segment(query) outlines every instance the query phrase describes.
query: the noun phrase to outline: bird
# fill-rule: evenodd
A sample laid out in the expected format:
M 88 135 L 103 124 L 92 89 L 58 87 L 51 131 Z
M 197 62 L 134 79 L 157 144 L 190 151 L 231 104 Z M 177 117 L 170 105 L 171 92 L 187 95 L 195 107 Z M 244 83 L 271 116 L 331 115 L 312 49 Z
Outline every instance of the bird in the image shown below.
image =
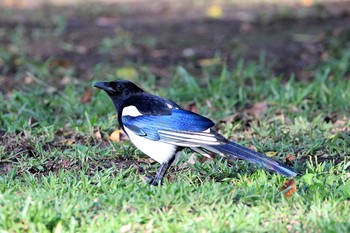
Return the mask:
M 94 87 L 104 90 L 108 95 L 112 101 L 116 110 L 118 122 L 121 128 L 129 138 L 132 143 L 141 151 L 159 163 L 160 166 L 153 179 L 150 179 L 149 183 L 154 186 L 161 185 L 164 177 L 168 169 L 173 162 L 178 152 L 185 148 L 189 148 L 205 156 L 210 157 L 209 153 L 214 153 L 229 158 L 236 158 L 245 160 L 254 164 L 258 164 L 268 170 L 276 172 L 289 178 L 294 178 L 298 173 L 289 167 L 267 156 L 245 147 L 237 143 L 230 141 L 220 134 L 213 128 L 215 124 L 212 120 L 191 111 L 182 108 L 174 102 L 168 99 L 148 93 L 132 82 L 127 80 L 117 80 L 115 81 L 93 83 Z

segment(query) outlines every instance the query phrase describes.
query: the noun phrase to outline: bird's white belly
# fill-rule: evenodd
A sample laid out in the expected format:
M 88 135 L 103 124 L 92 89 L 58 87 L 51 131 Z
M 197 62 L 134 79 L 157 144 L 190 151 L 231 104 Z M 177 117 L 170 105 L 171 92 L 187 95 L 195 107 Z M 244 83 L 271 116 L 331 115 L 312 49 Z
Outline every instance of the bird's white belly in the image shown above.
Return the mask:
M 141 136 L 139 136 L 132 131 L 125 127 L 125 131 L 126 131 L 132 143 L 141 151 L 156 161 L 160 163 L 168 162 L 175 153 L 176 149 L 176 147 L 177 146 L 158 141 L 154 141 Z

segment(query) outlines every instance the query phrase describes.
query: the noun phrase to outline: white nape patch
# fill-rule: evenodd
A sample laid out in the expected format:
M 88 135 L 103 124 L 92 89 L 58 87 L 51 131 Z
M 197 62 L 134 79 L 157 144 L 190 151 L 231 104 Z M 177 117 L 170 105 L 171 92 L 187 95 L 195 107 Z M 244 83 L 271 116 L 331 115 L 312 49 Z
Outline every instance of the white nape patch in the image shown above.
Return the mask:
M 138 135 L 126 127 L 124 127 L 125 130 L 133 144 L 141 151 L 156 161 L 162 164 L 163 163 L 168 162 L 172 157 L 175 154 L 177 146 L 159 141 L 154 141 Z
M 131 116 L 133 117 L 140 116 L 142 115 L 135 106 L 126 106 L 128 107 L 124 107 L 122 111 L 122 116 Z

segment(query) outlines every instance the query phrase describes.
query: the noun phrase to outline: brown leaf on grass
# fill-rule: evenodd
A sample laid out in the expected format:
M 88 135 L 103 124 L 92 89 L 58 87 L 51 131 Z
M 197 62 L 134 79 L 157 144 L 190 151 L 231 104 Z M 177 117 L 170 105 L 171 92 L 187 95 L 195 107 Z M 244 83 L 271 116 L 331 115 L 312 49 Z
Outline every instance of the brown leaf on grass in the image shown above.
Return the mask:
M 211 160 L 213 159 L 205 156 L 199 156 L 201 157 L 197 158 L 198 162 L 203 163 L 206 161 Z
M 91 98 L 93 94 L 93 91 L 91 87 L 87 87 L 85 90 L 85 91 L 81 98 L 81 103 L 84 104 L 85 104 L 91 101 Z
M 71 84 L 73 80 L 72 79 L 72 78 L 68 76 L 64 76 L 60 81 L 59 84 L 62 85 L 66 85 Z
M 348 132 L 350 131 L 350 127 L 346 125 L 348 121 L 345 116 L 343 119 L 338 119 L 335 123 L 334 121 L 332 132 L 336 134 L 340 132 Z
M 199 112 L 195 102 L 191 102 L 187 104 L 184 106 L 184 110 L 185 109 L 192 112 L 197 113 Z
M 67 145 L 71 145 L 75 143 L 75 140 L 73 139 L 69 139 L 64 143 Z
M 23 82 L 26 84 L 32 84 L 34 81 L 33 77 L 29 75 L 28 75 L 23 78 Z
M 71 161 L 63 159 L 60 163 L 60 166 L 63 168 L 67 168 L 65 169 L 70 168 L 71 168 L 74 163 L 75 162 Z
M 122 130 L 119 129 L 114 131 L 110 134 L 109 139 L 113 142 L 117 142 L 126 141 L 128 137 L 127 136 Z
M 292 163 L 294 162 L 296 158 L 295 155 L 289 154 L 288 154 L 286 158 L 286 162 L 290 164 L 294 164 Z
M 244 110 L 244 113 L 251 115 L 252 115 L 256 118 L 257 118 L 268 109 L 268 104 L 265 102 L 258 102 L 256 103 L 252 106 Z
M 53 60 L 50 64 L 50 66 L 58 67 L 69 68 L 74 66 L 74 63 L 68 60 L 60 59 L 57 59 Z
M 252 150 L 257 151 L 257 148 L 253 145 L 249 145 L 248 148 Z
M 197 62 L 199 66 L 203 67 L 207 67 L 211 66 L 218 65 L 222 64 L 222 59 L 220 58 L 205 58 L 203 59 L 199 59 Z
M 94 134 L 97 139 L 102 139 L 102 135 L 99 129 L 98 129 L 96 130 L 95 130 Z
M 55 132 L 55 136 L 68 138 L 68 137 L 72 135 L 72 131 L 67 129 L 61 128 L 60 128 Z
M 156 161 L 149 157 L 142 157 L 144 158 L 139 158 L 136 160 L 140 163 L 151 164 L 155 162 Z
M 208 154 L 207 156 L 198 156 L 200 157 L 195 156 L 198 154 L 196 153 L 192 153 L 190 157 L 186 162 L 188 164 L 195 164 L 195 161 L 198 161 L 199 163 L 203 163 L 208 160 L 211 160 L 213 155 L 211 154 L 209 154 L 210 152 Z M 211 157 L 206 157 L 209 156 Z
M 191 165 L 195 164 L 195 157 L 196 157 L 195 153 L 192 153 L 192 154 L 186 162 L 188 164 L 193 164 Z
M 264 154 L 269 157 L 273 157 L 277 155 L 277 152 L 273 151 L 269 151 Z
M 220 120 L 220 122 L 225 123 L 230 123 L 234 122 L 234 121 L 239 119 L 241 118 L 241 114 L 237 113 L 235 113 L 231 115 L 224 118 Z
M 284 192 L 285 197 L 291 197 L 296 190 L 297 189 L 296 182 L 293 180 L 287 180 L 284 184 L 282 188 L 281 189 L 282 192 Z

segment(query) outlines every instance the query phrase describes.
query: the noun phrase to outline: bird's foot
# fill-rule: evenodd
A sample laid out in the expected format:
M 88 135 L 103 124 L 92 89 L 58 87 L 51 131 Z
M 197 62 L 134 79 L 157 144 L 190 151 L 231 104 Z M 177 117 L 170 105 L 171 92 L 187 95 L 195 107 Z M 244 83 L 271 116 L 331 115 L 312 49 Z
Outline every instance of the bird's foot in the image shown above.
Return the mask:
M 146 177 L 146 182 L 151 185 L 154 186 L 156 186 L 163 185 L 163 181 L 156 178 Z

